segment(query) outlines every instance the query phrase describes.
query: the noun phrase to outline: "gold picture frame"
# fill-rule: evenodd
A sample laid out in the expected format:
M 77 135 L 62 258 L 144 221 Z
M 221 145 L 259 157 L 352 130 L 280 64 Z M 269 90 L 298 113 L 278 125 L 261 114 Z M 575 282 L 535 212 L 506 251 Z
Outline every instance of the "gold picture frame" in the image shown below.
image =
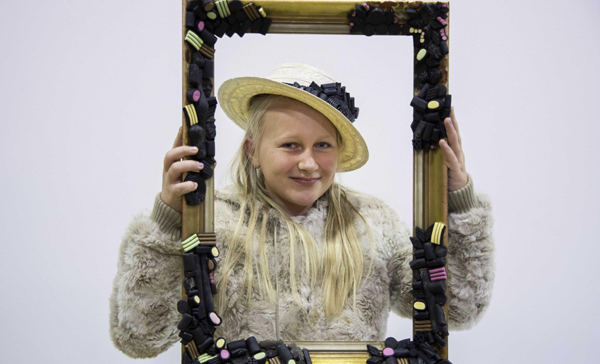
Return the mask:
M 294 34 L 333 34 L 359 36 L 365 35 L 351 32 L 348 15 L 357 4 L 366 4 L 383 9 L 394 9 L 400 23 L 408 19 L 406 9 L 418 9 L 425 3 L 435 4 L 437 3 L 450 4 L 446 1 L 381 1 L 313 0 L 259 0 L 255 1 L 242 1 L 243 5 L 251 3 L 264 9 L 272 22 L 267 33 Z M 431 150 L 413 149 L 413 237 L 417 226 L 425 228 L 437 222 L 448 225 L 447 178 L 447 170 L 441 148 Z M 383 342 L 354 341 L 327 341 L 323 342 L 305 341 L 295 341 L 298 346 L 309 350 L 314 364 L 346 363 L 351 364 L 364 364 L 370 356 L 366 349 L 367 344 L 383 349 Z M 206 180 L 206 196 L 204 201 L 196 206 L 183 205 L 182 238 L 198 232 L 214 232 L 214 177 Z M 187 31 L 186 24 L 186 7 L 189 0 L 182 0 L 182 108 L 188 104 L 186 94 L 188 87 L 188 69 L 191 57 L 191 51 L 185 40 Z M 439 82 L 449 90 L 448 74 L 449 68 L 449 58 L 447 54 L 440 62 L 441 78 Z M 444 359 L 448 359 L 448 345 L 436 347 L 437 353 Z M 183 129 L 183 145 L 189 145 L 185 116 L 182 121 Z M 445 33 L 449 34 L 449 15 L 446 20 Z M 444 307 L 444 315 L 448 317 L 447 303 Z M 412 84 L 414 96 L 418 94 L 418 90 Z M 447 228 L 442 239 L 447 242 Z M 396 36 L 394 35 L 373 35 L 377 36 Z M 216 52 L 214 58 L 219 59 Z M 214 96 L 214 88 L 210 96 Z M 215 80 L 211 79 L 214 87 Z M 413 324 L 413 338 L 415 333 Z

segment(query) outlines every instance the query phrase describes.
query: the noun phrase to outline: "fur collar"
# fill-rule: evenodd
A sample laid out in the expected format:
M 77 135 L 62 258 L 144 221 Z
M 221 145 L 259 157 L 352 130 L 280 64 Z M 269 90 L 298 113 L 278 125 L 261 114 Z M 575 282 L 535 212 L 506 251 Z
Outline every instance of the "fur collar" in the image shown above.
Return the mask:
M 324 222 L 327 215 L 328 207 L 328 202 L 326 196 L 322 195 L 315 202 L 305 215 L 292 216 L 292 220 L 300 224 L 305 225 L 310 223 L 314 223 L 319 221 Z M 234 185 L 231 184 L 219 190 L 215 190 L 215 199 L 223 201 L 235 206 L 238 210 L 241 204 L 239 195 Z M 284 224 L 284 219 L 276 209 L 270 207 L 269 212 L 269 220 L 274 219 Z M 259 207 L 259 211 L 262 207 L 262 203 L 258 201 Z

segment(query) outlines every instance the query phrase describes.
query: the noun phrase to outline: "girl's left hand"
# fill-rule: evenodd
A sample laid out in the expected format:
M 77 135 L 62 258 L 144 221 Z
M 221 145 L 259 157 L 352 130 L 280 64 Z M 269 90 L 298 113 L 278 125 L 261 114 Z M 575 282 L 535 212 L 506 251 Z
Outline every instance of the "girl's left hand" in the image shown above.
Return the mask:
M 465 157 L 462 148 L 462 143 L 459 131 L 459 127 L 454 112 L 454 105 L 451 109 L 450 117 L 444 120 L 448 141 L 441 139 L 439 144 L 444 154 L 445 162 L 448 168 L 448 191 L 451 192 L 455 191 L 467 185 L 468 181 L 468 177 L 465 164 Z

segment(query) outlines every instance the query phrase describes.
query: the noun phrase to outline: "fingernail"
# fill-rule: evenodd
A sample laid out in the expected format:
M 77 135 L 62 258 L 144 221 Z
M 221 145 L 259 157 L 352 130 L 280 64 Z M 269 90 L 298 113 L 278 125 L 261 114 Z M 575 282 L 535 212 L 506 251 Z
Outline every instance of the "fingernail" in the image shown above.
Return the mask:
M 202 164 L 204 163 L 200 162 L 198 164 L 198 168 L 201 169 L 202 169 L 204 165 Z
M 197 152 L 197 147 L 192 147 L 189 149 L 193 152 Z

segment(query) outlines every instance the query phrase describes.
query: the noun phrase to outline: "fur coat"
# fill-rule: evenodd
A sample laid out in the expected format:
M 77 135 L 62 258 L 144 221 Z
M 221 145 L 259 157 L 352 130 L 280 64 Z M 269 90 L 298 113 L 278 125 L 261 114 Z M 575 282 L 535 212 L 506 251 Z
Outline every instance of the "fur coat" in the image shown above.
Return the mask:
M 285 222 L 275 209 L 271 209 L 267 226 L 267 254 L 272 281 L 277 290 L 278 305 L 255 298 L 251 307 L 245 307 L 243 261 L 235 268 L 227 288 L 228 299 L 224 312 L 217 312 L 224 319 L 213 337 L 223 336 L 229 341 L 255 336 L 258 340 L 275 339 L 298 341 L 318 340 L 355 341 L 385 340 L 389 310 L 412 320 L 413 297 L 410 292 L 413 278 L 409 263 L 412 259 L 411 231 L 392 208 L 380 200 L 365 194 L 351 200 L 370 225 L 376 241 L 376 251 L 371 274 L 366 280 L 366 267 L 362 286 L 356 293 L 356 312 L 352 312 L 352 298 L 348 299 L 342 314 L 329 321 L 325 318 L 320 287 L 312 291 L 299 274 L 298 284 L 301 294 L 301 306 L 292 298 L 289 280 L 289 243 Z M 123 236 L 118 259 L 118 269 L 110 299 L 110 336 L 115 346 L 128 356 L 138 358 L 155 357 L 179 341 L 177 325 L 181 318 L 175 306 L 182 295 L 182 281 L 181 214 L 165 204 L 157 193 L 151 214 L 141 212 L 135 215 Z M 472 179 L 469 175 L 469 183 L 460 190 L 449 193 L 448 250 L 448 294 L 449 313 L 447 319 L 450 331 L 469 329 L 478 322 L 490 303 L 494 279 L 494 243 L 492 234 L 493 220 L 490 202 L 486 195 L 474 192 Z M 231 185 L 215 193 L 215 221 L 217 246 L 221 253 L 214 277 L 218 277 L 227 253 L 227 243 L 234 231 L 239 215 L 240 203 Z M 295 221 L 305 226 L 315 239 L 320 250 L 324 243 L 321 239 L 328 207 L 327 200 L 321 196 L 304 216 L 292 217 Z M 370 261 L 370 245 L 361 219 L 355 227 L 365 253 L 365 267 Z M 302 267 L 300 250 L 296 250 L 296 267 Z

